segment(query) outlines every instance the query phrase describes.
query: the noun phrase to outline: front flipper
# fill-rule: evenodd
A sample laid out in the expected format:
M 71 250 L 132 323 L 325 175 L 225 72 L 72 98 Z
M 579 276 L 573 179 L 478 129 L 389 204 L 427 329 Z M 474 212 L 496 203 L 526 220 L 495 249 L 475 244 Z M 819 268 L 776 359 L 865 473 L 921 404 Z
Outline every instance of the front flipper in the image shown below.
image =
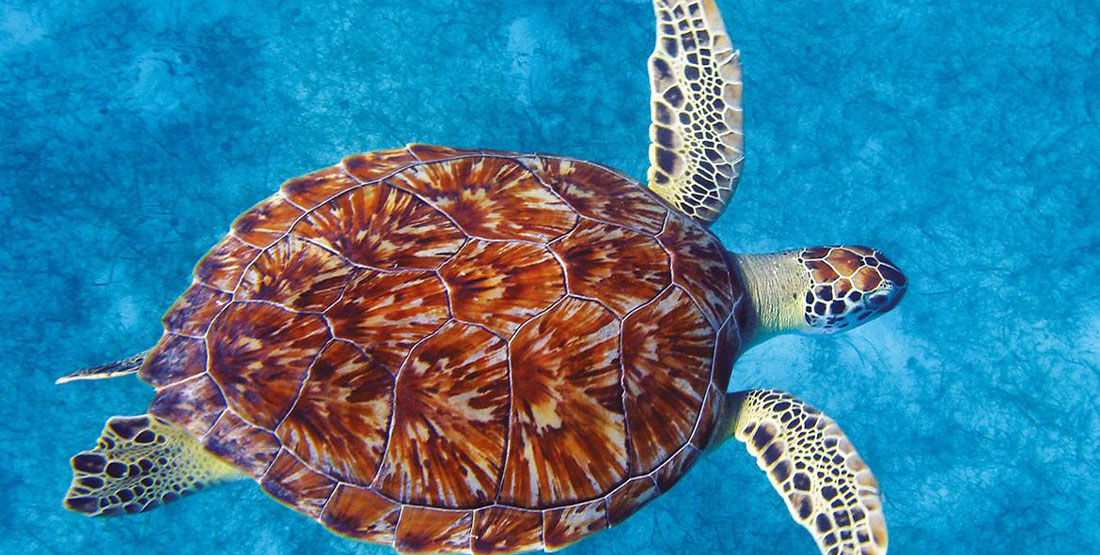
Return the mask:
M 843 432 L 830 417 L 788 394 L 773 390 L 750 390 L 729 394 L 722 432 L 725 437 L 734 437 L 745 445 L 786 503 L 793 518 L 811 533 L 823 554 L 848 554 L 877 555 L 886 553 L 888 540 L 878 483 Z
M 685 214 L 706 225 L 714 221 L 726 207 L 735 189 L 743 162 L 743 143 L 741 98 L 742 84 L 739 54 L 733 50 L 720 13 L 713 0 L 653 0 L 657 26 L 657 41 L 649 61 L 652 113 L 650 132 L 650 165 L 648 180 L 650 188 Z
M 72 458 L 73 482 L 64 500 L 65 508 L 92 516 L 102 516 L 143 512 L 223 480 L 241 476 L 241 472 L 205 451 L 199 441 L 181 428 L 149 415 L 133 417 L 113 417 L 108 420 L 94 450 L 79 453 Z

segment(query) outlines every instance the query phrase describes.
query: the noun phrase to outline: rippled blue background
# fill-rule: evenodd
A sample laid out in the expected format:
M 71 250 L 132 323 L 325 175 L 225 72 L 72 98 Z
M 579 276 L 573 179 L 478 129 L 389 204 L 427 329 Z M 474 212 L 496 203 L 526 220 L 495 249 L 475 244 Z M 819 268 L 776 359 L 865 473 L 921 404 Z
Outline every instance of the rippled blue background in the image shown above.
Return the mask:
M 652 13 L 647 0 L 489 1 L 457 0 L 288 3 L 84 1 L 0 1 L 0 214 L 6 223 L 0 244 L 0 343 L 6 374 L 0 385 L 0 553 L 379 553 L 385 550 L 337 538 L 241 481 L 137 517 L 89 520 L 61 510 L 59 502 L 69 482 L 68 456 L 90 446 L 108 415 L 142 413 L 152 390 L 130 379 L 55 387 L 52 379 L 74 368 L 119 358 L 150 346 L 160 336 L 159 316 L 188 283 L 191 266 L 242 210 L 271 193 L 283 179 L 334 163 L 346 154 L 418 141 L 458 146 L 551 152 L 597 160 L 642 178 L 647 164 L 648 86 L 644 63 L 652 44 Z M 811 244 L 853 242 L 879 246 L 908 272 L 913 286 L 894 313 L 837 339 L 780 338 L 747 354 L 737 366 L 731 387 L 778 387 L 794 392 L 836 417 L 875 470 L 885 492 L 893 553 L 1085 553 L 1097 546 L 1100 362 L 1100 130 L 1100 14 L 1094 1 L 928 1 L 719 0 L 745 65 L 747 166 L 735 203 L 713 228 L 733 250 L 765 251 Z M 739 446 L 731 445 L 701 462 L 681 484 L 628 522 L 570 549 L 569 553 L 812 553 L 814 548 Z

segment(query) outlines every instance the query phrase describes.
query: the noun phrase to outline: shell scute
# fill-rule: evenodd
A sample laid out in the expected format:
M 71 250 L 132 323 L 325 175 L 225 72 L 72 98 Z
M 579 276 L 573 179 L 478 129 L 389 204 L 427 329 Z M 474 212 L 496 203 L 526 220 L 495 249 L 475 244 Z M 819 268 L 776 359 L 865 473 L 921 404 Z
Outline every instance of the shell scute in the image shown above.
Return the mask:
M 453 554 L 468 553 L 473 518 L 472 511 L 453 511 L 411 506 L 404 506 L 395 533 L 394 548 L 400 553 L 422 553 Z
M 543 520 L 541 511 L 527 511 L 505 507 L 493 506 L 475 511 L 473 520 L 471 550 L 475 555 L 506 554 L 524 552 L 539 549 L 542 545 Z
M 244 273 L 234 296 L 238 300 L 261 300 L 276 303 L 294 310 L 320 312 L 334 303 L 341 294 L 353 269 L 337 256 L 317 246 L 288 235 L 265 250 Z
M 449 159 L 461 156 L 479 155 L 480 151 L 456 149 L 448 147 L 435 145 L 419 144 L 414 143 L 406 146 L 407 150 L 420 161 L 429 162 Z
M 445 162 L 425 163 L 397 174 L 386 182 L 415 194 L 450 217 L 470 236 L 487 239 L 506 240 L 549 241 L 568 232 L 576 224 L 577 215 L 573 210 L 539 182 L 531 172 L 511 159 L 495 157 L 466 157 Z
M 545 550 L 550 551 L 559 550 L 592 534 L 607 528 L 606 502 L 603 498 L 591 502 L 544 511 L 544 534 Z
M 232 292 L 237 286 L 244 270 L 261 251 L 256 248 L 241 241 L 233 236 L 229 235 L 212 248 L 200 261 L 194 269 L 194 279 L 198 282 L 221 291 Z
M 508 426 L 508 363 L 505 341 L 479 327 L 452 321 L 413 348 L 397 379 L 391 436 L 377 480 L 378 488 L 388 496 L 402 502 L 453 508 L 467 508 L 485 504 L 495 495 Z
M 320 517 L 323 507 L 331 496 L 337 484 L 328 477 L 309 468 L 283 448 L 260 480 L 261 487 L 274 498 L 316 519 Z
M 602 222 L 620 225 L 649 236 L 655 236 L 661 232 L 667 211 L 663 204 L 641 188 L 637 183 L 608 169 L 583 161 L 542 156 L 522 157 L 521 162 L 531 169 L 541 180 L 580 214 Z
M 619 321 L 598 303 L 568 297 L 551 309 L 527 322 L 509 343 L 512 374 L 512 425 L 500 499 L 508 504 L 533 508 L 553 506 L 597 496 L 626 476 L 629 464 L 626 443 L 619 354 Z
M 437 275 L 429 272 L 404 272 L 388 273 L 361 269 L 351 279 L 341 299 L 326 311 L 325 315 L 332 325 L 335 336 L 355 343 L 371 357 L 395 373 L 415 342 L 439 328 L 450 316 L 445 288 Z
M 439 273 L 450 292 L 451 304 L 455 317 L 461 320 L 483 325 L 505 336 L 509 336 L 530 317 L 548 308 L 565 294 L 565 281 L 561 267 L 545 247 L 519 242 L 495 242 L 473 239 L 463 248 L 457 256 L 442 266 Z
M 395 533 L 402 506 L 386 499 L 368 489 L 360 488 L 344 484 L 339 484 L 331 499 L 325 507 L 320 520 L 329 529 L 339 534 L 360 540 L 387 545 L 392 545 L 395 539 Z
M 300 389 L 307 370 L 321 348 L 332 337 L 323 320 L 315 315 L 296 313 L 265 303 L 237 303 L 226 308 L 211 328 L 208 348 L 210 352 L 209 373 L 222 389 L 230 406 L 246 421 L 272 431 L 289 410 Z
M 329 201 L 306 215 L 293 229 L 295 235 L 313 240 L 357 264 L 385 270 L 410 269 L 433 269 L 452 256 L 464 243 L 466 236 L 441 213 L 409 193 L 379 183 L 355 188 Z
M 158 389 L 149 407 L 148 412 L 181 426 L 194 436 L 200 437 L 212 427 L 226 407 L 226 403 L 217 385 L 204 373 L 193 378 Z
M 609 523 L 613 526 L 621 522 L 636 512 L 661 493 L 653 479 L 649 477 L 640 477 L 628 481 L 609 495 L 607 499 L 607 514 Z
M 230 410 L 226 410 L 203 439 L 203 445 L 210 452 L 233 463 L 254 478 L 262 476 L 278 454 L 281 445 L 277 437 L 270 432 L 247 423 Z
M 622 317 L 640 305 L 650 300 L 671 281 L 669 256 L 654 239 L 622 227 L 604 224 L 584 219 L 572 232 L 551 244 L 551 248 L 563 261 L 568 277 L 568 284 L 571 293 L 599 300 Z
M 344 158 L 341 165 L 347 173 L 361 183 L 370 183 L 390 176 L 403 169 L 420 162 L 410 151 L 405 148 L 395 149 L 357 154 Z
M 203 339 L 186 337 L 166 332 L 148 356 L 139 371 L 139 377 L 149 384 L 159 388 L 193 377 L 205 371 L 207 357 L 206 344 Z
M 735 301 L 733 287 L 735 279 L 731 276 L 724 249 L 719 241 L 685 216 L 678 214 L 670 214 L 664 229 L 657 239 L 672 254 L 673 282 L 682 287 L 703 309 L 713 327 L 717 329 L 731 312 Z
M 623 323 L 623 362 L 625 371 L 626 405 L 631 434 L 631 446 L 636 471 L 647 472 L 653 470 L 691 437 L 710 380 L 712 357 L 715 347 L 715 335 L 701 312 L 686 294 L 677 287 L 671 287 L 653 301 L 634 312 Z
M 281 238 L 304 212 L 280 195 L 277 194 L 263 201 L 239 216 L 231 226 L 231 233 L 243 242 L 257 248 L 266 248 Z
M 660 491 L 665 492 L 669 491 L 698 459 L 701 454 L 699 450 L 693 447 L 689 444 L 684 446 L 675 454 L 666 461 L 658 470 L 655 475 Z
M 278 427 L 277 433 L 284 445 L 310 466 L 344 482 L 366 486 L 371 485 L 385 445 L 393 398 L 394 378 L 385 367 L 365 357 L 357 347 L 342 341 L 332 341 L 326 345 L 309 369 L 308 376 L 291 411 Z
M 711 385 L 707 390 L 700 416 L 690 441 L 691 445 L 700 450 L 707 450 L 714 438 L 714 431 L 724 411 L 726 394 Z
M 284 182 L 279 189 L 288 201 L 305 210 L 310 210 L 326 202 L 330 199 L 349 189 L 359 186 L 359 182 L 350 175 L 340 166 L 333 166 Z
M 206 333 L 211 322 L 225 304 L 232 300 L 232 295 L 194 282 L 185 293 L 179 297 L 162 318 L 162 322 L 166 331 L 174 334 L 195 337 L 203 337 Z

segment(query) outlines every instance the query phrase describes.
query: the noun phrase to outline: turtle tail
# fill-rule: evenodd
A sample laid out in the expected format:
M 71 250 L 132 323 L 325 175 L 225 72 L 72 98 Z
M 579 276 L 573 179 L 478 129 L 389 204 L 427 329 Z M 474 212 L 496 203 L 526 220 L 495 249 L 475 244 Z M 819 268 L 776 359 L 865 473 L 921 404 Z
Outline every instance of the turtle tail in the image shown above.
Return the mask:
M 104 365 L 80 369 L 56 379 L 55 384 L 61 384 L 73 381 L 111 378 L 136 373 L 148 357 L 150 349 L 120 360 Z
M 94 449 L 79 453 L 72 458 L 73 480 L 63 505 L 70 510 L 92 516 L 105 516 L 143 512 L 200 490 L 221 481 L 243 476 L 240 471 L 205 451 L 200 442 L 180 427 L 150 415 L 132 417 L 113 417 L 109 419 Z

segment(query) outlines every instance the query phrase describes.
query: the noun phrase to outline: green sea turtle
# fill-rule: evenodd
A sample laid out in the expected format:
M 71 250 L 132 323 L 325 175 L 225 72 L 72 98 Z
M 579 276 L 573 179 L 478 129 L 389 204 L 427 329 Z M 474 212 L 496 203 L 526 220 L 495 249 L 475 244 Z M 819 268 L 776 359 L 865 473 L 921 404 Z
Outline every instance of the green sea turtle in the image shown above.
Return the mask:
M 886 553 L 887 536 L 877 482 L 840 428 L 827 416 L 788 394 L 766 389 L 726 393 L 733 363 L 742 351 L 781 332 L 833 333 L 854 327 L 890 310 L 903 296 L 907 280 L 880 252 L 861 247 L 814 247 L 763 255 L 730 254 L 706 228 L 729 203 L 742 166 L 741 71 L 717 8 L 710 0 L 655 0 L 658 42 L 648 65 L 653 89 L 649 188 L 610 168 L 566 157 L 415 145 L 347 157 L 340 164 L 285 182 L 276 194 L 238 217 L 227 236 L 197 264 L 192 284 L 163 318 L 165 333 L 153 349 L 113 364 L 75 372 L 59 382 L 134 374 L 157 389 L 147 415 L 110 418 L 95 448 L 72 457 L 74 479 L 64 502 L 72 510 L 95 516 L 141 512 L 226 479 L 252 477 L 270 495 L 341 535 L 392 546 L 400 552 L 501 553 L 558 549 L 623 520 L 676 483 L 703 453 L 735 437 L 753 455 L 797 521 L 811 532 L 823 553 Z

